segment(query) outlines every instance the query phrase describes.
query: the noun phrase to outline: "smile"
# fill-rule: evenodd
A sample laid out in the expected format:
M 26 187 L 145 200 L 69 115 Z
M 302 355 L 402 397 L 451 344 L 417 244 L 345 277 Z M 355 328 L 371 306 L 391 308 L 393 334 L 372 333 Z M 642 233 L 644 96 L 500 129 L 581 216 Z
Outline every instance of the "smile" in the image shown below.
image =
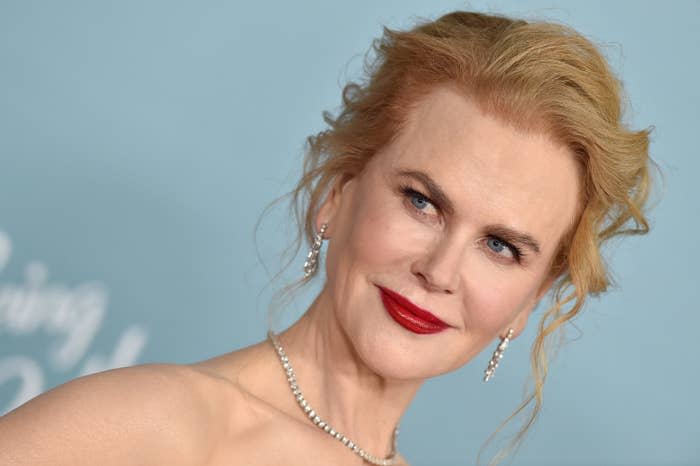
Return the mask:
M 418 334 L 430 334 L 439 332 L 448 328 L 450 326 L 428 311 L 417 306 L 401 295 L 385 288 L 378 286 L 383 304 L 388 313 L 398 324 L 411 331 Z

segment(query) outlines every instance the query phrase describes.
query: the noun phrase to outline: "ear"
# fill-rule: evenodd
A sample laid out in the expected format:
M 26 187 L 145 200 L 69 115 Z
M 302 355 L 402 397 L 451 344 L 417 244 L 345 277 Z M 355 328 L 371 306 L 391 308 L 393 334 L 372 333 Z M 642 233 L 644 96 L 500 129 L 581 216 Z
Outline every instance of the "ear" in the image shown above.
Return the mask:
M 513 339 L 520 335 L 526 326 L 529 316 L 545 294 L 548 292 L 556 278 L 556 276 L 550 276 L 545 279 L 540 288 L 530 302 L 517 314 L 515 318 L 510 324 L 499 336 L 502 338 L 506 336 L 509 328 L 514 329 Z
M 334 180 L 324 200 L 319 207 L 315 220 L 315 227 L 317 232 L 320 231 L 322 224 L 327 223 L 328 227 L 323 237 L 327 239 L 332 237 L 337 217 L 342 201 L 342 197 L 349 185 L 354 184 L 355 178 L 348 175 L 339 175 Z

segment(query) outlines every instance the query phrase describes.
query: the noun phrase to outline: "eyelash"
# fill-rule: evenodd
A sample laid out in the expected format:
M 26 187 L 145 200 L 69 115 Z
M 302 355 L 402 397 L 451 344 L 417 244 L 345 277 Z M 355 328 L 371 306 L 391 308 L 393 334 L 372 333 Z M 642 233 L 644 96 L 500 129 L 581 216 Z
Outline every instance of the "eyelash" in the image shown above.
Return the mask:
M 436 210 L 441 211 L 440 206 L 438 205 L 427 196 L 407 185 L 401 185 L 400 190 L 401 194 L 406 198 L 419 197 L 423 199 L 434 206 Z M 525 254 L 521 249 L 499 237 L 491 235 L 488 238 L 492 238 L 500 242 L 510 249 L 514 259 L 518 263 L 520 263 Z M 428 215 L 421 211 L 411 204 L 411 206 L 416 213 L 420 215 Z M 500 255 L 494 252 L 493 255 Z
M 490 238 L 492 238 L 500 242 L 510 249 L 515 261 L 519 263 L 522 261 L 522 257 L 525 255 L 522 251 L 521 249 L 516 246 L 511 244 L 504 240 L 496 236 L 490 236 Z
M 414 197 L 418 197 L 423 199 L 427 202 L 434 206 L 436 210 L 441 211 L 440 206 L 429 198 L 429 197 L 407 185 L 403 185 L 400 187 L 400 191 L 405 198 L 410 199 Z M 411 202 L 411 206 L 416 213 L 420 215 L 428 215 L 419 209 L 417 209 Z

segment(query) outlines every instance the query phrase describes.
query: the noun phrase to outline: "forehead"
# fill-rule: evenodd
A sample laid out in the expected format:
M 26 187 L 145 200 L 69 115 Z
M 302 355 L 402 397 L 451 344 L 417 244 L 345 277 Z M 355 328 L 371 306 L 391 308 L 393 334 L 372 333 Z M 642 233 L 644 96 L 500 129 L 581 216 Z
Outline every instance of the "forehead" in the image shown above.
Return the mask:
M 579 164 L 569 149 L 556 143 L 543 133 L 524 132 L 496 117 L 483 113 L 477 105 L 453 88 L 447 86 L 436 88 L 418 101 L 409 113 L 404 127 L 397 137 L 376 159 L 377 167 L 387 175 L 402 169 L 422 170 L 439 184 L 455 206 L 456 214 L 479 222 L 500 223 L 535 234 L 546 243 L 551 243 L 560 237 L 575 218 L 580 187 Z

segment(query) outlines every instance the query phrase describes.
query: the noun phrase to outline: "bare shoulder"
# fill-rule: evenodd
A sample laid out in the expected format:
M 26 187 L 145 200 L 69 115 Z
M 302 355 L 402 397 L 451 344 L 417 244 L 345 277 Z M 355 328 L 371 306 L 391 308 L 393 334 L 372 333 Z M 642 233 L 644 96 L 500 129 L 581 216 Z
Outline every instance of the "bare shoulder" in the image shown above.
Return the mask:
M 223 382 L 193 367 L 167 364 L 150 364 L 112 370 L 78 378 L 47 392 L 0 418 L 0 465 L 46 464 L 83 464 L 86 458 L 103 466 L 115 464 L 204 464 L 215 440 L 214 433 L 224 431 L 226 419 L 216 414 L 230 393 Z

